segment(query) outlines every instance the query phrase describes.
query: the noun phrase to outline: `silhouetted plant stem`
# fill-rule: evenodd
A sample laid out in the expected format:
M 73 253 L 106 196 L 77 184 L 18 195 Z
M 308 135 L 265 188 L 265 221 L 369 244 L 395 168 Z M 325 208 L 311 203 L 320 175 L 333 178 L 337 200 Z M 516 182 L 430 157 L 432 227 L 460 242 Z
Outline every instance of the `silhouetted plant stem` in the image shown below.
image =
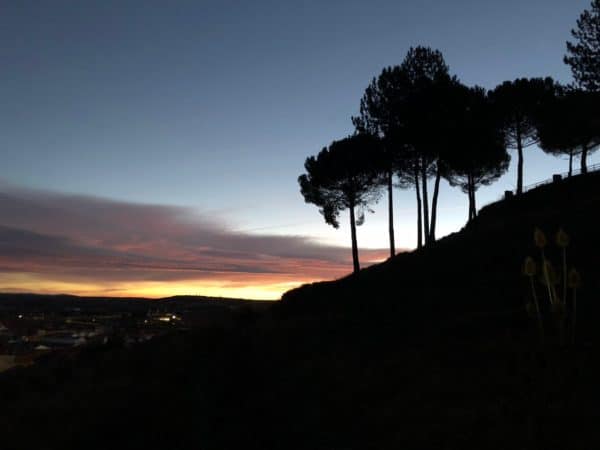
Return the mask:
M 441 177 L 441 170 L 438 163 L 435 182 L 432 203 L 432 210 L 430 232 L 430 238 L 433 243 L 436 239 L 435 235 L 437 215 L 437 207 L 439 194 L 439 190 Z
M 541 252 L 542 263 L 543 269 L 543 273 L 548 292 L 549 300 L 550 304 L 554 306 L 554 300 L 553 298 L 551 285 L 548 272 L 547 261 L 546 261 L 544 249 L 542 247 Z
M 389 170 L 387 174 L 388 203 L 389 234 L 390 248 L 390 255 L 392 258 L 395 254 L 395 242 L 394 229 L 393 206 L 393 171 Z
M 576 269 L 572 268 L 569 273 L 569 287 L 573 289 L 572 300 L 572 310 L 571 339 L 574 344 L 575 338 L 576 323 L 577 309 L 577 295 L 576 297 L 577 290 L 581 285 L 581 277 Z
M 544 344 L 545 339 L 543 323 L 540 309 L 534 282 L 533 276 L 530 276 L 530 281 L 535 308 L 537 317 L 541 343 Z
M 555 301 L 554 308 L 554 313 L 556 320 L 559 333 L 559 342 L 561 346 L 565 346 L 565 339 L 566 333 L 565 326 L 566 302 L 561 302 L 561 299 L 557 296 L 556 290 L 554 286 L 551 287 L 553 297 Z

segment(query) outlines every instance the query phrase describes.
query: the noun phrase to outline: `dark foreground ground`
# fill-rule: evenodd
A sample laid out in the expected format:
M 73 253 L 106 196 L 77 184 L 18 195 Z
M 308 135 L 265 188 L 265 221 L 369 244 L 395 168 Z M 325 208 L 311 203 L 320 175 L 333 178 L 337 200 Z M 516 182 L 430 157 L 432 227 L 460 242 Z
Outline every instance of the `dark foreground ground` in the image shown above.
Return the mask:
M 389 317 L 366 321 L 334 319 L 252 324 L 246 317 L 236 330 L 211 329 L 190 334 L 176 335 L 131 349 L 115 347 L 89 351 L 73 360 L 48 361 L 37 367 L 5 373 L 0 379 L 2 449 L 58 449 L 153 448 L 186 449 L 391 449 L 395 448 L 588 449 L 599 445 L 598 410 L 600 391 L 597 347 L 593 342 L 560 348 L 552 343 L 543 349 L 537 347 L 535 329 L 507 327 L 516 317 L 479 318 L 475 328 L 471 319 L 449 323 L 445 329 L 403 331 L 408 318 Z
M 600 368 L 598 312 L 598 219 L 594 218 L 600 193 L 597 176 L 571 184 L 530 193 L 520 202 L 491 207 L 462 232 L 441 241 L 429 250 L 399 257 L 350 279 L 312 286 L 289 293 L 278 306 L 265 313 L 240 312 L 227 324 L 172 335 L 127 349 L 118 344 L 88 350 L 72 359 L 49 359 L 34 367 L 7 372 L 0 376 L 0 430 L 3 449 L 232 449 L 305 449 L 318 450 L 415 448 L 436 449 L 591 449 L 600 446 Z M 540 345 L 535 325 L 523 308 L 528 296 L 527 285 L 519 272 L 523 257 L 536 251 L 530 241 L 534 224 L 552 231 L 563 225 L 572 236 L 569 257 L 577 262 L 585 282 L 579 298 L 576 343 L 560 346 L 554 325 L 545 307 L 546 345 Z

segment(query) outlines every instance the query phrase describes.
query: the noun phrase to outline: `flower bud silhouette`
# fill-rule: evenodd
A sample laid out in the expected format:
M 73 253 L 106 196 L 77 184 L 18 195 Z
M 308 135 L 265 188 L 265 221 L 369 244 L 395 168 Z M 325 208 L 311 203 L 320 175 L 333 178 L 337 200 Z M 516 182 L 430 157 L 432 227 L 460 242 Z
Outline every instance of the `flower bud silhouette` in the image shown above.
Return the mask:
M 548 286 L 552 286 L 557 285 L 560 279 L 552 264 L 548 259 L 543 262 L 544 268 L 544 273 L 547 275 L 541 278 L 541 283 Z
M 531 257 L 527 257 L 524 262 L 523 269 L 523 274 L 527 276 L 535 276 L 537 272 L 537 266 L 533 258 Z
M 563 248 L 567 247 L 569 245 L 570 239 L 569 235 L 561 228 L 556 234 L 555 239 L 555 241 L 558 247 Z
M 535 228 L 534 233 L 534 241 L 536 246 L 540 248 L 544 248 L 547 244 L 547 239 L 545 234 L 541 229 L 537 228 Z
M 573 268 L 569 271 L 568 280 L 568 284 L 570 288 L 576 289 L 580 287 L 581 287 L 581 276 L 577 270 Z

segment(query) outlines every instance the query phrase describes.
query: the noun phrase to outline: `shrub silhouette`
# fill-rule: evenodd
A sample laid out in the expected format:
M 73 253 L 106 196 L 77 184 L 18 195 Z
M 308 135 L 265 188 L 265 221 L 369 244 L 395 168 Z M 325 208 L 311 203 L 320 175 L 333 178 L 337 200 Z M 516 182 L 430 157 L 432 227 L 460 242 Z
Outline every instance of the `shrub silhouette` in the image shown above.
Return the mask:
M 581 277 L 575 268 L 569 268 L 567 262 L 567 249 L 570 243 L 570 237 L 561 227 L 555 235 L 554 242 L 561 255 L 560 272 L 556 270 L 554 265 L 545 252 L 548 245 L 548 240 L 545 233 L 541 229 L 535 228 L 533 237 L 535 246 L 540 250 L 540 258 L 538 264 L 532 256 L 526 258 L 523 267 L 523 274 L 530 279 L 531 300 L 527 305 L 527 312 L 537 319 L 541 342 L 544 343 L 545 337 L 542 314 L 536 287 L 536 280 L 543 286 L 547 294 L 549 307 L 559 333 L 559 340 L 561 345 L 565 345 L 566 335 L 566 321 L 569 315 L 571 320 L 570 332 L 571 336 L 571 343 L 575 341 L 576 312 L 577 308 L 577 291 L 581 286 Z M 561 296 L 556 288 L 562 284 Z M 569 293 L 571 294 L 569 302 Z

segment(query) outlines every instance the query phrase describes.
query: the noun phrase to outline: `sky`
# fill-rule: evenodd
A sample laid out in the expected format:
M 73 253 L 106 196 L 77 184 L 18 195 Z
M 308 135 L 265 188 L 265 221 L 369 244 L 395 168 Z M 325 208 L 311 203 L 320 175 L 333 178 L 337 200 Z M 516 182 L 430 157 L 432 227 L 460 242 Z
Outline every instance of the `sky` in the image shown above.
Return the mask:
M 24 1 L 0 3 L 0 291 L 66 292 L 84 295 L 142 295 L 151 297 L 184 294 L 273 299 L 301 283 L 344 276 L 351 268 L 349 229 L 343 214 L 340 230 L 326 225 L 315 206 L 304 203 L 297 184 L 305 158 L 352 132 L 351 115 L 356 115 L 364 89 L 383 67 L 400 63 L 410 46 L 425 45 L 442 50 L 451 71 L 465 83 L 490 89 L 503 81 L 520 77 L 551 76 L 564 83 L 572 81 L 569 69 L 562 61 L 570 31 L 590 0 L 490 0 L 252 1 Z M 385 197 L 357 233 L 364 264 L 382 260 L 387 254 Z M 440 194 L 438 237 L 461 229 L 467 217 L 467 196 L 444 183 Z M 396 243 L 400 250 L 416 246 L 416 210 L 413 190 L 395 193 Z M 525 154 L 525 184 L 535 183 L 567 170 L 567 162 L 530 147 Z M 505 190 L 516 188 L 516 161 L 514 157 L 509 172 L 496 183 L 477 192 L 479 206 L 497 200 Z M 600 162 L 595 154 L 589 164 Z

